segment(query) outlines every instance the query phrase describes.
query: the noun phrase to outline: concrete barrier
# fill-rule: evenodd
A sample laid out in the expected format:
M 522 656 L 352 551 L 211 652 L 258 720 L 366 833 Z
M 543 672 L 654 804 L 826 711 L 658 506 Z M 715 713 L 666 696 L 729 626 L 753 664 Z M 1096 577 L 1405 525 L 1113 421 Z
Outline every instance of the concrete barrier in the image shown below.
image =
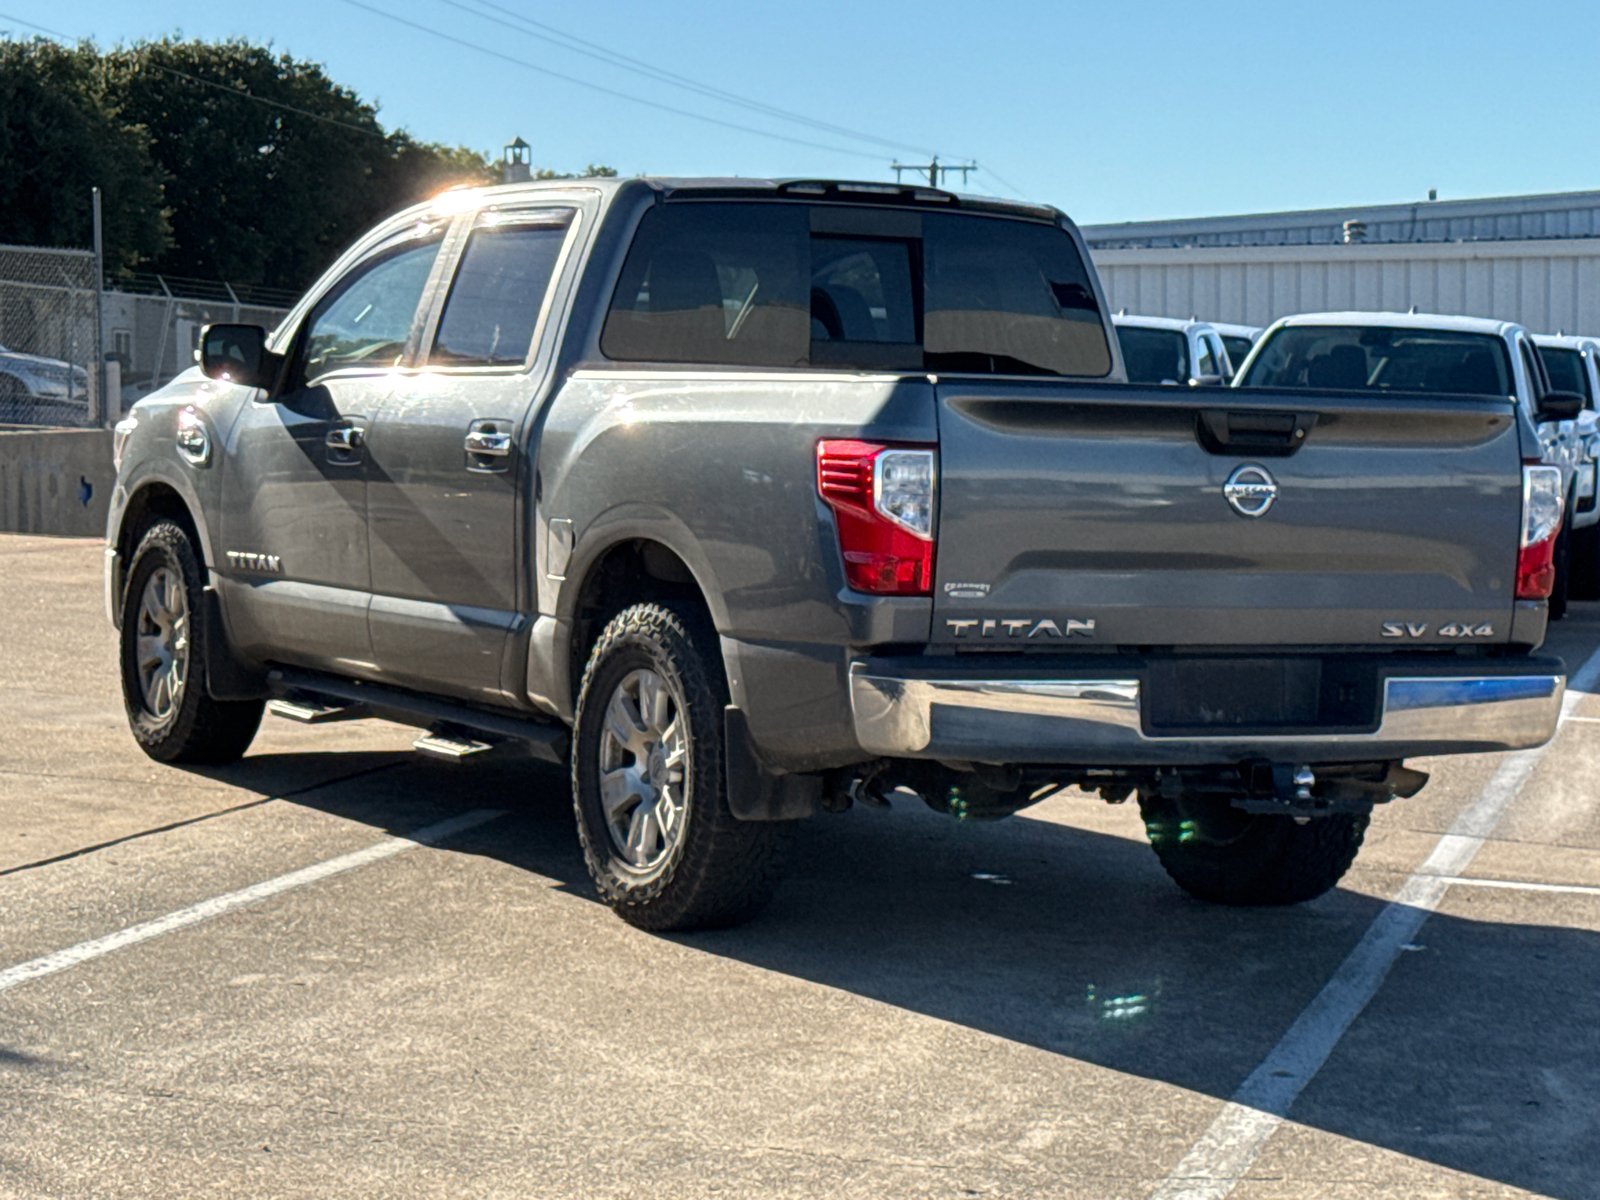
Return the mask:
M 69 536 L 103 536 L 108 514 L 108 506 L 115 479 L 109 430 L 0 430 L 0 532 Z

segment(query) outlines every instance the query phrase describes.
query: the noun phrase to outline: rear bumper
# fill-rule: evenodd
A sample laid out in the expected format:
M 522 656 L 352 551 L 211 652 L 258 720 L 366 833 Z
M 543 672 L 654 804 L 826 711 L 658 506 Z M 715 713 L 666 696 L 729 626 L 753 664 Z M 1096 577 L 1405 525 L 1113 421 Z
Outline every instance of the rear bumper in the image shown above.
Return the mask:
M 854 728 L 863 749 L 880 756 L 1004 763 L 1101 766 L 1192 765 L 1260 759 L 1306 763 L 1389 760 L 1416 756 L 1515 750 L 1543 745 L 1556 730 L 1565 688 L 1564 664 L 1558 659 L 1489 660 L 1464 668 L 1407 661 L 1380 668 L 1380 715 L 1375 729 L 1329 732 L 1298 728 L 1265 732 L 1227 730 L 1203 735 L 1165 736 L 1149 732 L 1140 701 L 1144 685 L 1140 670 L 1043 673 L 1039 668 L 1002 673 L 945 659 L 868 659 L 851 664 L 850 691 Z

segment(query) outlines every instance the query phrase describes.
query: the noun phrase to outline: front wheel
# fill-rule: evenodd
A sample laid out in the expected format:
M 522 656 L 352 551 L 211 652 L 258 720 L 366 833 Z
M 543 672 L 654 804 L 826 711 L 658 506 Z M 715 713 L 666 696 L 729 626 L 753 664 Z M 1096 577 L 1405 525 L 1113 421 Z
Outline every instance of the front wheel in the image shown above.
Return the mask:
M 200 616 L 204 583 L 200 560 L 186 532 L 173 521 L 158 521 L 145 532 L 132 559 L 123 604 L 120 655 L 122 689 L 131 732 L 143 751 L 152 758 L 167 763 L 219 765 L 235 761 L 245 753 L 257 730 L 264 711 L 264 701 L 217 701 L 206 692 L 203 668 L 206 630 Z
M 591 654 L 582 681 L 575 720 L 572 764 L 575 816 L 587 867 L 603 899 L 626 921 L 641 928 L 658 931 L 731 926 L 751 917 L 768 901 L 776 881 L 778 853 L 786 825 L 734 818 L 727 801 L 723 735 L 727 692 L 712 630 L 672 607 L 642 603 L 620 612 L 605 628 Z
M 1313 899 L 1334 887 L 1353 863 L 1369 822 L 1370 814 L 1334 814 L 1300 822 L 1289 816 L 1248 813 L 1233 807 L 1226 797 L 1190 794 L 1171 799 L 1141 794 L 1139 804 L 1151 845 L 1165 870 L 1182 889 L 1203 900 L 1230 905 L 1288 905 Z

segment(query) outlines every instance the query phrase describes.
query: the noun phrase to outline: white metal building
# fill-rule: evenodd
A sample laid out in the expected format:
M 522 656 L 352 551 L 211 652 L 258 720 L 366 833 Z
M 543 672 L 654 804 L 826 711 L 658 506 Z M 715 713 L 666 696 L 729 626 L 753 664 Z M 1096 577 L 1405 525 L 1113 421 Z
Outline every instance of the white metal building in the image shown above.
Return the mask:
M 1600 191 L 1537 196 L 1084 227 L 1083 231 L 1113 308 L 1136 313 L 1262 325 L 1290 313 L 1354 309 L 1456 313 L 1515 321 L 1536 332 L 1600 334 Z

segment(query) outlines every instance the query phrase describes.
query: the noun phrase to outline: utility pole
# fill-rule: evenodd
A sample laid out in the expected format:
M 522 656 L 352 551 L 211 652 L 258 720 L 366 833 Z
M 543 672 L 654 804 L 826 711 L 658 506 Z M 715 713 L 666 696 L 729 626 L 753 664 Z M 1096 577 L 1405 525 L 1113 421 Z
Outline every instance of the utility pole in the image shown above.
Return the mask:
M 109 424 L 113 407 L 107 394 L 103 343 L 104 321 L 104 257 L 101 189 L 97 186 L 92 189 L 93 242 L 95 279 L 94 308 L 93 364 L 86 377 L 91 391 L 89 399 L 91 425 L 98 428 Z M 120 410 L 120 395 L 116 407 Z
M 942 164 L 934 154 L 928 164 L 904 164 L 897 162 L 891 163 L 891 167 L 896 173 L 896 183 L 900 182 L 902 171 L 914 171 L 926 177 L 930 186 L 936 188 L 940 186 L 941 177 L 959 171 L 962 175 L 962 187 L 966 187 L 968 174 L 977 169 L 978 165 L 974 162 L 959 164 Z

